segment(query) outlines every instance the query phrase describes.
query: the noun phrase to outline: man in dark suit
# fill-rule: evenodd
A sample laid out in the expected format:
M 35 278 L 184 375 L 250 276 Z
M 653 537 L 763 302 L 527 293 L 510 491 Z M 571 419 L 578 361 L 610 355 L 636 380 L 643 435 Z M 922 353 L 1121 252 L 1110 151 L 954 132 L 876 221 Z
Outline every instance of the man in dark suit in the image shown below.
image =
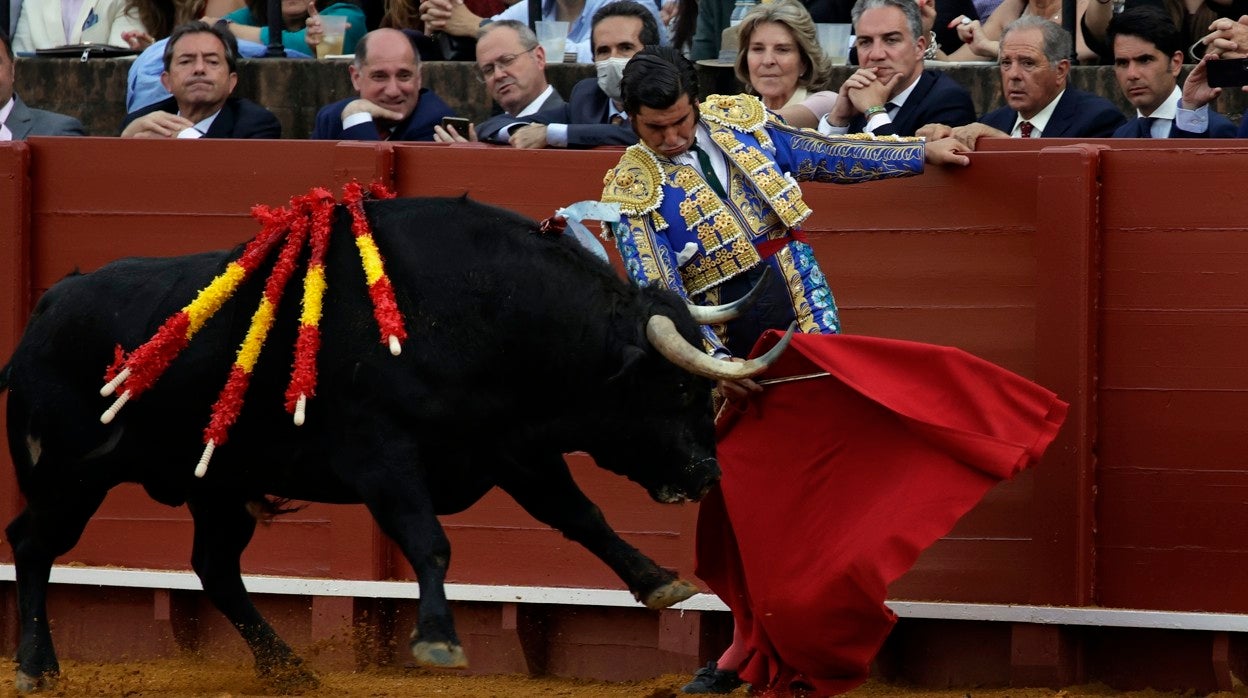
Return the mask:
M 956 127 L 975 121 L 974 105 L 967 90 L 943 72 L 924 70 L 924 55 L 929 37 L 922 30 L 922 18 L 917 4 L 911 0 L 858 0 L 851 11 L 856 33 L 855 43 L 861 68 L 842 84 L 833 111 L 825 116 L 819 124 L 819 132 L 830 135 L 853 133 L 911 136 L 923 125 L 936 122 Z
M 0 27 L 0 140 L 24 140 L 29 136 L 63 135 L 70 136 L 82 136 L 86 133 L 78 119 L 64 115 L 28 107 L 14 91 L 15 77 L 15 60 L 9 35 Z
M 986 114 L 976 123 L 954 128 L 939 124 L 928 124 L 915 134 L 937 139 L 952 134 L 972 149 L 978 137 L 1055 138 L 1109 138 L 1126 120 L 1115 105 L 1101 97 L 1068 86 L 1072 40 L 1070 36 L 1059 24 L 1031 15 L 1024 15 L 1007 26 L 1000 39 L 999 67 L 1006 106 Z
M 324 140 L 405 141 L 434 141 L 434 128 L 446 116 L 454 116 L 453 110 L 431 90 L 422 87 L 419 55 L 408 36 L 399 30 L 384 28 L 367 33 L 356 45 L 354 60 L 349 69 L 352 83 L 359 94 L 327 105 L 318 112 L 311 138 Z
M 631 145 L 638 140 L 628 123 L 627 114 L 623 113 L 619 87 L 624 65 L 644 46 L 659 44 L 659 30 L 652 13 L 644 6 L 632 0 L 621 0 L 604 5 L 593 15 L 591 39 L 598 77 L 581 80 L 574 86 L 567 104 L 559 108 L 543 110 L 530 118 L 531 125 L 511 129 L 510 144 L 519 148 L 568 147 L 592 147 L 602 145 Z
M 161 82 L 173 96 L 128 114 L 123 124 L 122 137 L 149 138 L 281 138 L 281 125 L 272 113 L 251 101 L 230 96 L 237 83 L 237 43 L 232 34 L 222 25 L 210 25 L 201 21 L 194 21 L 175 27 L 165 47 Z
M 1140 6 L 1113 16 L 1107 27 L 1107 38 L 1113 52 L 1115 76 L 1124 95 L 1137 109 L 1137 115 L 1116 131 L 1114 137 L 1137 138 L 1233 138 L 1237 130 L 1229 119 L 1211 110 L 1208 103 L 1217 98 L 1221 90 L 1207 86 L 1203 61 L 1193 72 L 1181 90 L 1176 82 L 1182 69 L 1185 46 L 1184 36 L 1165 12 L 1153 6 Z
M 439 125 L 434 127 L 436 141 L 443 142 L 481 141 L 507 145 L 510 135 L 506 127 L 516 125 L 517 121 L 544 109 L 552 109 L 566 104 L 563 99 L 548 82 L 545 73 L 546 55 L 534 32 L 524 23 L 514 20 L 499 20 L 486 25 L 478 32 L 475 50 L 479 80 L 484 83 L 491 96 L 503 111 L 474 127 L 470 126 L 467 139 Z

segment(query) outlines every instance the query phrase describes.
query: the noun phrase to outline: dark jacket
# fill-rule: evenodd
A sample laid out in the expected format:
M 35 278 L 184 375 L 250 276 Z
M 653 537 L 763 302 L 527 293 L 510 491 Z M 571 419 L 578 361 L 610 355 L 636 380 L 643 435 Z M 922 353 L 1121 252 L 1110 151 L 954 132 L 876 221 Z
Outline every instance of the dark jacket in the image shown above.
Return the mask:
M 14 93 L 14 104 L 5 124 L 12 134 L 13 140 L 20 141 L 30 136 L 86 136 L 84 128 L 78 119 L 65 115 L 29 107 Z
M 1216 112 L 1210 110 L 1208 115 L 1209 121 L 1207 130 L 1202 133 L 1193 133 L 1179 128 L 1176 122 L 1172 122 L 1168 138 L 1236 138 L 1236 126 L 1226 117 Z M 1152 138 L 1151 131 L 1151 123 L 1144 118 L 1138 116 L 1129 120 L 1114 132 L 1113 137 L 1118 138 Z
M 505 127 L 511 124 L 518 123 L 517 118 L 505 113 L 501 113 L 491 117 L 475 127 L 478 140 L 483 141 L 502 142 L 497 140 L 499 132 Z M 557 91 L 553 91 L 540 106 L 538 111 L 560 107 L 566 104 L 562 97 Z M 523 121 L 527 116 L 519 118 Z
M 455 115 L 454 111 L 439 97 L 428 88 L 421 88 L 416 107 L 408 118 L 395 126 L 388 141 L 434 141 L 433 127 L 441 123 L 442 117 Z M 346 105 L 359 97 L 353 96 L 327 105 L 318 112 L 311 138 L 319 140 L 344 140 L 375 141 L 380 140 L 375 125 L 371 122 L 356 125 L 347 130 L 343 131 L 341 114 Z
M 900 108 L 892 122 L 875 130 L 874 135 L 914 136 L 917 130 L 927 124 L 938 123 L 950 126 L 962 126 L 975 121 L 975 110 L 969 92 L 956 81 L 942 71 L 924 70 L 915 87 Z M 861 133 L 865 130 L 866 120 L 860 113 L 850 120 L 848 133 Z
M 609 122 L 610 115 L 609 98 L 598 86 L 596 78 L 587 78 L 576 83 L 567 102 L 562 106 L 543 110 L 520 121 L 548 124 L 568 124 L 568 147 L 591 147 L 603 145 L 631 145 L 638 142 L 637 137 L 628 125 L 614 125 Z
M 276 116 L 256 103 L 243 98 L 229 97 L 203 137 L 210 138 L 226 138 L 243 139 L 256 138 L 277 139 L 281 137 L 281 125 Z M 157 111 L 162 111 L 175 114 L 179 113 L 175 97 L 171 97 L 164 100 L 137 110 L 127 115 L 122 125 L 122 131 L 135 119 Z
M 1041 137 L 1048 138 L 1109 138 L 1127 120 L 1114 104 L 1103 98 L 1068 86 L 1057 105 Z M 1007 133 L 1011 132 L 1018 115 L 1016 111 L 1007 106 L 985 114 L 979 121 Z

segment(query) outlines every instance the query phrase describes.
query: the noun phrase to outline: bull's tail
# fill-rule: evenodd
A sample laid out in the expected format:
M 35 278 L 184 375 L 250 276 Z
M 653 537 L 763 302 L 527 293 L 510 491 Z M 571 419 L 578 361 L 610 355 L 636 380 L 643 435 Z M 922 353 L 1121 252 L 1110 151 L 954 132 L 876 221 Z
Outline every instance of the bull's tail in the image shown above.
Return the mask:
M 11 362 L 0 369 L 0 394 L 9 386 L 9 377 L 11 369 Z

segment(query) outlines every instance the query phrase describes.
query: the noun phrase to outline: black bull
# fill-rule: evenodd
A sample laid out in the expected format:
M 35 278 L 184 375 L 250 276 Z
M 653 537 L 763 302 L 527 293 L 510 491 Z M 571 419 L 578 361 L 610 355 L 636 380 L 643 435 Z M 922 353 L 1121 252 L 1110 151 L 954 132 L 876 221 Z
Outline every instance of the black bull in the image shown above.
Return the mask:
M 665 290 L 636 288 L 567 239 L 539 235 L 532 220 L 462 199 L 377 201 L 365 205 L 410 335 L 399 357 L 381 344 L 345 209 L 338 208 L 325 265 L 327 280 L 317 394 L 308 405 L 306 426 L 296 427 L 282 405 L 299 315 L 296 282 L 286 293 L 237 422 L 202 480 L 193 475 L 208 417 L 250 319 L 268 268 L 263 266 L 199 333 L 158 382 L 107 425 L 99 417 L 113 399 L 100 396 L 103 371 L 113 360 L 115 346 L 133 351 L 239 254 L 216 252 L 166 259 L 128 258 L 59 282 L 42 297 L 0 383 L 9 385 L 7 439 L 26 507 L 6 530 L 15 555 L 21 624 L 17 688 L 34 691 L 49 684 L 59 672 L 44 602 L 52 563 L 73 547 L 110 488 L 125 481 L 139 483 L 162 504 L 187 505 L 195 523 L 191 562 L 209 599 L 237 628 L 255 655 L 258 673 L 297 685 L 314 680 L 247 598 L 240 574 L 240 556 L 255 531 L 254 504 L 275 497 L 333 503 L 363 503 L 411 564 L 419 583 L 419 618 L 411 649 L 421 665 L 466 666 L 443 588 L 451 548 L 436 516 L 462 511 L 497 485 L 527 511 L 604 560 L 644 605 L 662 609 L 697 591 L 617 536 L 572 478 L 561 454 L 585 450 L 599 465 L 638 483 L 660 502 L 699 498 L 718 478 L 707 372 L 698 377 L 659 354 L 664 344 L 701 344 L 698 325 L 681 299 Z M 651 317 L 669 318 L 676 329 L 660 340 Z M 681 363 L 687 368 L 706 357 L 693 350 Z

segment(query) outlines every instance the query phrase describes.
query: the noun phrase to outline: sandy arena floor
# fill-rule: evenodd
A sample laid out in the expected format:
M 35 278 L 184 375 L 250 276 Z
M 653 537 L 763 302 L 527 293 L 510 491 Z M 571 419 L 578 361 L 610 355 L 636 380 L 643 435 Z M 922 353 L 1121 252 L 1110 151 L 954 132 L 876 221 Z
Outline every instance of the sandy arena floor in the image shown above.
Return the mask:
M 513 676 L 461 676 L 427 673 L 421 670 L 388 668 L 356 673 L 341 672 L 321 673 L 322 686 L 317 690 L 299 695 L 345 698 L 671 698 L 684 695 L 678 691 L 689 677 L 669 675 L 642 682 L 612 683 L 566 679 Z M 272 695 L 254 676 L 249 665 L 195 662 L 189 659 L 113 664 L 98 664 L 66 661 L 62 663 L 62 678 L 54 690 L 41 695 L 62 697 L 153 698 L 231 698 Z M 1047 689 L 986 689 L 926 690 L 872 682 L 848 694 L 848 698 L 884 698 L 894 696 L 909 698 L 1074 698 L 1104 696 L 1143 698 L 1177 698 L 1196 694 L 1149 691 L 1120 692 L 1098 685 L 1072 687 L 1059 691 Z M 11 661 L 0 665 L 0 671 L 8 670 L 0 682 L 0 696 L 14 696 L 12 678 L 15 666 Z M 1209 694 L 1217 698 L 1248 695 L 1248 692 Z M 732 695 L 748 696 L 742 688 Z

